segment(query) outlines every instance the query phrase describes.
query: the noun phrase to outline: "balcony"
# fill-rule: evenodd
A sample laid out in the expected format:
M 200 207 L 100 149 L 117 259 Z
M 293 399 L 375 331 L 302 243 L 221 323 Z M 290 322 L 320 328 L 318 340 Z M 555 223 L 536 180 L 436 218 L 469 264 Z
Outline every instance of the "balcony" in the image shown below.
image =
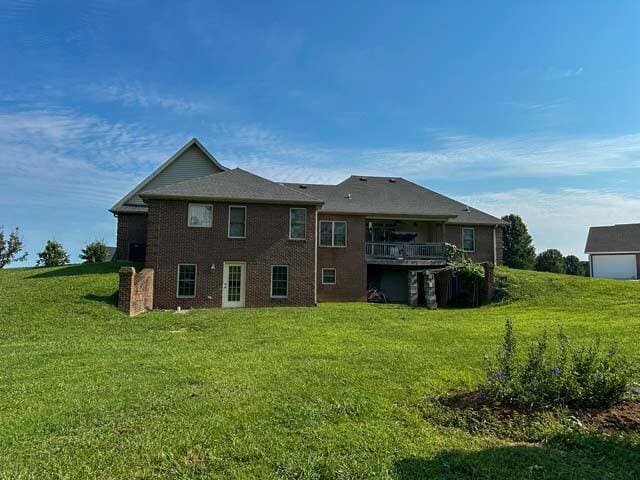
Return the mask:
M 447 251 L 445 242 L 423 243 L 416 243 L 366 242 L 366 251 L 367 263 L 372 264 L 431 266 L 442 265 L 446 265 L 446 253 Z

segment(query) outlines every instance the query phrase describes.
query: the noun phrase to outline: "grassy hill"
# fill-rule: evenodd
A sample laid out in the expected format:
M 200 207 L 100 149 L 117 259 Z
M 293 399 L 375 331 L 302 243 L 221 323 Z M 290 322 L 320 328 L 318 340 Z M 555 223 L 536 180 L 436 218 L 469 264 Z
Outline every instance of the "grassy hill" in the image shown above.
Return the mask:
M 637 436 L 603 437 L 551 424 L 546 441 L 534 443 L 515 442 L 434 424 L 421 415 L 419 406 L 452 389 L 472 388 L 483 381 L 482 354 L 495 351 L 506 318 L 514 319 L 516 332 L 526 339 L 561 325 L 575 342 L 600 336 L 605 341 L 616 340 L 622 351 L 640 360 L 640 284 L 499 269 L 507 285 L 510 301 L 478 309 L 429 311 L 401 306 L 357 304 L 323 304 L 316 308 L 217 310 L 200 310 L 187 313 L 153 312 L 129 319 L 115 309 L 117 267 L 106 264 L 42 269 L 0 270 L 0 478 L 397 478 L 640 478 L 640 441 Z

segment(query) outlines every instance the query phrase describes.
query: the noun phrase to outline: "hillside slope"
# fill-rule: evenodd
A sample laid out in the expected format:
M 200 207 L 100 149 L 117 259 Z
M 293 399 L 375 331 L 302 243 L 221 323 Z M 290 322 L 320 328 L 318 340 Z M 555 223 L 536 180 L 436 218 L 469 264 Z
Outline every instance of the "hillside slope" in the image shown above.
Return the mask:
M 541 478 L 639 478 L 638 438 L 630 435 L 621 442 L 604 438 L 585 446 L 572 442 L 522 448 L 499 439 L 430 424 L 417 413 L 416 406 L 453 388 L 469 388 L 484 380 L 482 354 L 495 351 L 506 318 L 514 318 L 516 332 L 526 340 L 546 328 L 553 332 L 560 323 L 575 342 L 596 337 L 618 341 L 621 349 L 638 359 L 637 340 L 640 336 L 640 284 L 498 269 L 499 275 L 507 279 L 511 301 L 478 309 L 429 311 L 394 305 L 324 304 L 317 308 L 205 310 L 186 313 L 154 312 L 129 319 L 114 308 L 118 266 L 106 264 L 0 271 L 0 419 L 0 478 L 469 478 L 520 478 L 533 464 L 541 466 Z

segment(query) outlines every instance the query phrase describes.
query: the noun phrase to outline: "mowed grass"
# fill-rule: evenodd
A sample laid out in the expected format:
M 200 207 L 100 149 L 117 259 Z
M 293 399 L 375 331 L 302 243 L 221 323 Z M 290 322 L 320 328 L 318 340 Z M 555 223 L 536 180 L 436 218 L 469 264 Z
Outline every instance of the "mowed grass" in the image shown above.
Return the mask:
M 129 318 L 116 310 L 117 266 L 105 264 L 44 269 L 0 270 L 0 479 L 45 478 L 86 479 L 99 478 L 297 478 L 320 479 L 382 478 L 518 478 L 640 478 L 640 440 L 634 434 L 608 437 L 551 426 L 547 441 L 522 443 L 435 425 L 421 415 L 420 405 L 450 390 L 472 388 L 484 381 L 482 354 L 494 352 L 501 338 L 505 318 L 514 318 L 516 332 L 524 343 L 547 329 L 553 334 L 560 324 L 575 342 L 601 337 L 604 342 L 617 341 L 621 352 L 640 359 L 640 283 L 608 281 L 501 269 L 514 299 L 508 303 L 475 309 L 443 309 L 436 311 L 389 305 L 323 304 L 316 308 L 201 310 L 183 314 L 155 312 Z

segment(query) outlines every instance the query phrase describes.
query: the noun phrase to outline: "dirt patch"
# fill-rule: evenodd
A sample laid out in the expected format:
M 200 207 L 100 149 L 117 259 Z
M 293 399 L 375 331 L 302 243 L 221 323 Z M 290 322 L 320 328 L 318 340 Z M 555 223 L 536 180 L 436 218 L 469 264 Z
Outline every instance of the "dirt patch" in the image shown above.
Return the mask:
M 518 416 L 530 414 L 538 414 L 544 412 L 549 412 L 566 417 L 572 417 L 585 424 L 607 433 L 640 433 L 640 400 L 626 400 L 619 404 L 606 408 L 569 408 L 563 409 L 535 407 L 527 408 L 496 404 L 490 401 L 484 392 L 480 391 L 471 392 L 456 393 L 444 399 L 443 404 L 451 409 L 472 411 L 489 410 L 494 417 L 499 420 L 508 420 Z
M 630 400 L 606 409 L 588 409 L 574 412 L 576 416 L 587 423 L 592 424 L 609 433 L 623 432 L 632 433 L 640 433 L 640 401 L 630 401 Z

